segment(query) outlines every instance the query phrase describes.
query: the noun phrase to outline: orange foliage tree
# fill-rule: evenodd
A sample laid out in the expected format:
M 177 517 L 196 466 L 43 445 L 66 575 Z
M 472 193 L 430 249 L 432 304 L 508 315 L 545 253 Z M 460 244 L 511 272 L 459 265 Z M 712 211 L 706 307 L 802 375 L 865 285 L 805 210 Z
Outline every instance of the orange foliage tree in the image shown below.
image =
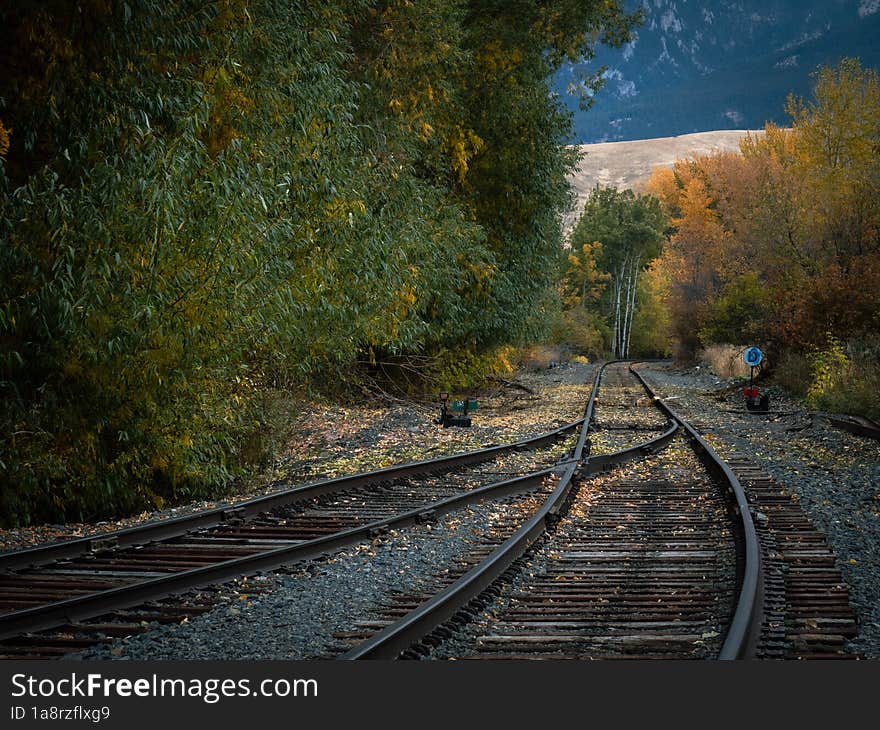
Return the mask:
M 847 59 L 818 73 L 813 101 L 790 98 L 787 106 L 792 122 L 790 130 L 767 124 L 763 134 L 746 136 L 738 153 L 720 153 L 677 162 L 673 169 L 656 169 L 646 189 L 661 200 L 675 228 L 659 265 L 670 273 L 673 332 L 686 355 L 693 355 L 701 345 L 758 339 L 775 355 L 791 349 L 804 352 L 825 347 L 831 335 L 855 341 L 876 335 L 880 321 L 880 91 L 876 70 L 863 70 L 856 60 Z

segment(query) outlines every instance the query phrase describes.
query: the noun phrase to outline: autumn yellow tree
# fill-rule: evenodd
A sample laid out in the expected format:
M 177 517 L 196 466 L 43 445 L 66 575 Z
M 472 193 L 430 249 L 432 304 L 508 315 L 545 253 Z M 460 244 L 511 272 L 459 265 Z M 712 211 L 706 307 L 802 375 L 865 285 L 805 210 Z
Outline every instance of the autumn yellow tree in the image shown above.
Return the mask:
M 789 98 L 787 109 L 791 117 L 790 129 L 768 124 L 762 134 L 748 135 L 741 143 L 740 154 L 722 153 L 677 162 L 672 169 L 655 170 L 647 189 L 656 195 L 673 218 L 674 232 L 658 266 L 669 273 L 673 332 L 686 354 L 692 355 L 702 344 L 759 341 L 777 363 L 800 358 L 810 363 L 815 380 L 808 390 L 815 404 L 849 404 L 865 413 L 879 413 L 877 376 L 880 353 L 880 96 L 877 70 L 863 69 L 857 60 L 847 59 L 818 73 L 812 100 Z
M 844 59 L 836 68 L 822 68 L 818 75 L 812 101 L 791 97 L 787 105 L 796 139 L 792 169 L 793 174 L 804 180 L 811 205 L 802 211 L 810 220 L 819 250 L 813 251 L 825 260 L 832 259 L 846 268 L 848 258 L 880 251 L 880 197 L 876 194 L 880 183 L 880 83 L 876 69 L 863 69 L 856 59 Z
M 565 305 L 571 308 L 579 306 L 583 308 L 598 301 L 611 277 L 609 273 L 601 271 L 598 267 L 602 252 L 602 244 L 598 241 L 583 243 L 579 252 L 573 250 L 567 254 L 567 266 L 563 280 L 563 301 Z

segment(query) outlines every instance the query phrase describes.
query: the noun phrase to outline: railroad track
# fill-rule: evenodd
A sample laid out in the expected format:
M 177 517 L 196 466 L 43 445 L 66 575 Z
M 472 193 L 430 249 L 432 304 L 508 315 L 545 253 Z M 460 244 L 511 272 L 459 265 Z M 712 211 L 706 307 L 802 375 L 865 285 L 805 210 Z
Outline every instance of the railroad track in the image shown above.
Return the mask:
M 0 555 L 0 658 L 42 658 L 62 655 L 117 636 L 143 632 L 150 621 L 173 622 L 210 610 L 219 583 L 265 572 L 301 560 L 318 557 L 397 528 L 430 521 L 445 513 L 478 502 L 540 489 L 565 448 L 564 439 L 571 437 L 582 424 L 580 420 L 536 437 L 509 444 L 286 489 L 227 507 L 92 537 L 66 541 Z M 170 596 L 200 590 L 183 601 L 170 600 Z M 518 475 L 498 481 L 498 472 L 512 472 Z M 486 463 L 496 468 L 479 470 Z
M 556 489 L 512 535 L 483 543 L 480 551 L 440 582 L 435 595 L 399 595 L 374 617 L 338 638 L 347 642 L 340 658 L 533 659 L 661 658 L 730 659 L 739 658 L 788 659 L 859 658 L 846 652 L 845 642 L 857 634 L 856 621 L 832 551 L 789 494 L 744 455 L 731 453 L 726 461 L 637 374 L 615 364 L 605 369 L 603 392 L 590 403 L 578 447 L 583 466 L 562 476 Z M 639 440 L 664 427 L 650 406 L 656 405 L 676 426 L 644 443 Z M 611 469 L 625 461 L 634 462 L 615 472 Z
M 411 657 L 544 659 L 617 657 L 710 658 L 733 659 L 755 656 L 762 626 L 762 592 L 760 546 L 743 489 L 734 473 L 693 429 L 621 364 L 611 364 L 600 372 L 605 384 L 600 395 L 598 375 L 574 455 L 579 465 L 570 465 L 531 517 L 481 547 L 480 552 L 442 580 L 432 596 L 402 596 L 339 638 L 349 643 L 340 659 Z M 615 451 L 595 454 L 587 440 L 592 425 L 626 434 L 627 444 Z M 605 473 L 626 461 L 637 462 L 622 479 Z M 657 453 L 671 442 L 680 454 Z M 645 431 L 656 431 L 665 429 L 645 442 Z
M 261 592 L 261 574 L 299 560 L 317 558 L 399 527 L 434 521 L 439 515 L 488 499 L 494 505 L 478 539 L 453 563 L 409 593 L 389 588 L 388 600 L 328 645 L 326 658 L 467 658 L 472 659 L 645 658 L 838 658 L 857 629 L 846 592 L 823 538 L 774 483 L 741 455 L 728 455 L 729 464 L 627 364 L 609 363 L 597 373 L 583 419 L 530 441 L 288 489 L 228 508 L 94 538 L 0 556 L 0 658 L 60 656 L 110 638 L 148 631 L 150 622 L 175 622 L 213 609 L 226 591 Z M 549 445 L 538 468 L 521 453 Z M 475 465 L 493 459 L 496 464 L 478 480 Z M 503 472 L 516 474 L 499 482 L 487 478 Z
M 849 603 L 849 592 L 835 563 L 835 556 L 825 537 L 807 517 L 796 498 L 786 492 L 780 484 L 743 453 L 731 452 L 724 455 L 743 485 L 757 517 L 756 523 L 761 545 L 764 570 L 764 619 L 756 656 L 768 659 L 856 659 L 861 657 L 847 652 L 845 643 L 857 635 L 858 629 L 855 613 Z
M 716 658 L 720 654 L 736 594 L 736 546 L 724 500 L 710 479 L 700 476 L 701 466 L 680 436 L 661 454 L 581 488 L 570 511 L 551 539 L 530 563 L 528 577 L 514 584 L 505 602 L 474 636 L 472 650 L 465 654 L 468 659 L 601 658 Z

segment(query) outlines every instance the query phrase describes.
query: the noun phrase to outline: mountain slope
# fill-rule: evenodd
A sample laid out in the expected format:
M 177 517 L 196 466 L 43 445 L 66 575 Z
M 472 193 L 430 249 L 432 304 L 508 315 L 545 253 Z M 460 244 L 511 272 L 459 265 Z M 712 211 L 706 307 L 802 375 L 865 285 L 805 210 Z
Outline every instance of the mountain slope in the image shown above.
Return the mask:
M 805 96 L 810 94 L 811 74 L 821 65 L 834 65 L 844 56 L 859 57 L 865 66 L 880 66 L 880 0 L 739 0 L 735 2 L 697 2 L 686 0 L 644 0 L 627 4 L 632 8 L 642 4 L 647 18 L 633 43 L 621 50 L 606 49 L 590 65 L 564 67 L 554 80 L 556 90 L 565 96 L 565 102 L 574 112 L 575 141 L 596 142 L 668 136 L 710 129 L 761 128 L 767 120 L 787 124 L 784 104 L 789 93 Z M 577 111 L 577 101 L 564 93 L 568 84 L 576 81 L 579 70 L 595 70 L 601 64 L 607 64 L 606 85 L 598 94 L 594 107 L 587 112 Z
M 700 154 L 708 154 L 715 151 L 738 150 L 740 141 L 750 132 L 746 130 L 721 130 L 673 137 L 578 145 L 583 157 L 569 180 L 577 198 L 576 210 L 565 221 L 565 231 L 570 230 L 592 189 L 597 185 L 639 189 L 647 180 L 656 166 L 671 166 L 677 160 Z M 751 134 L 761 134 L 759 130 Z

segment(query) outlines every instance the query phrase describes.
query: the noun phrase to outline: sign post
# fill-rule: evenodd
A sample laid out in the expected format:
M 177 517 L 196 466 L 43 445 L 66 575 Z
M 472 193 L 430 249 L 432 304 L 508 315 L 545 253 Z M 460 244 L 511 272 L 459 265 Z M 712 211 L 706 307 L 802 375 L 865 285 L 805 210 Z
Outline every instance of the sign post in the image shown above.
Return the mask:
M 750 368 L 750 377 L 747 400 L 747 408 L 751 411 L 756 404 L 757 392 L 753 385 L 754 374 L 754 370 L 761 362 L 763 358 L 763 353 L 757 346 L 751 346 L 744 351 L 743 356 L 743 360 Z
M 759 365 L 763 358 L 763 352 L 757 347 L 753 346 L 746 349 L 743 355 L 744 363 L 750 366 L 750 388 L 752 385 L 754 369 L 758 364 Z

